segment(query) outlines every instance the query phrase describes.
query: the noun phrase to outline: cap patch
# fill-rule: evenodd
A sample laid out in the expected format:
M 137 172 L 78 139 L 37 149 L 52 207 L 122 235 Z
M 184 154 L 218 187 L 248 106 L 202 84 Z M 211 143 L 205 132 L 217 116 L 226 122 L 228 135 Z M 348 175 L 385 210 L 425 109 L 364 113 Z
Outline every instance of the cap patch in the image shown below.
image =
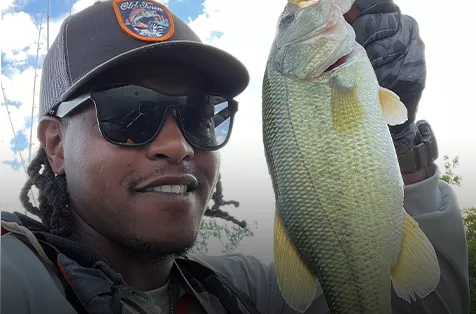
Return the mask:
M 143 41 L 154 42 L 164 41 L 170 38 L 174 32 L 174 22 L 170 11 L 163 5 L 152 0 L 133 1 L 123 0 L 114 0 L 112 4 L 114 9 L 117 20 L 122 30 L 132 37 Z

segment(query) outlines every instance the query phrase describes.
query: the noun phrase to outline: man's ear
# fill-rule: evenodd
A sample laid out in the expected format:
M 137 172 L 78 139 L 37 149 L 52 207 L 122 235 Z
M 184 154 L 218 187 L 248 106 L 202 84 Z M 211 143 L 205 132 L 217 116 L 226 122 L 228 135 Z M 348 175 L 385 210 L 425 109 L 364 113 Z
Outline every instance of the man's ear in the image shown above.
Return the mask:
M 65 175 L 64 166 L 64 155 L 63 142 L 65 133 L 65 127 L 59 119 L 52 117 L 42 117 L 39 123 L 37 130 L 38 139 L 46 153 L 50 165 L 54 173 L 58 175 Z

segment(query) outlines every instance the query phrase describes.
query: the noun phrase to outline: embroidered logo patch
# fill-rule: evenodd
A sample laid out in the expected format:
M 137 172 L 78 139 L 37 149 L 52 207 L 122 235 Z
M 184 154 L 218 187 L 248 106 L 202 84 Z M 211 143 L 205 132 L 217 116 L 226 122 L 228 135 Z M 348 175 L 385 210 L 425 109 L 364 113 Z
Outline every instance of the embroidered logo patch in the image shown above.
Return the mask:
M 164 41 L 170 38 L 174 32 L 174 22 L 170 11 L 163 5 L 152 0 L 133 1 L 123 0 L 113 0 L 113 6 L 118 23 L 123 30 L 129 35 L 140 40 L 151 42 L 155 42 Z

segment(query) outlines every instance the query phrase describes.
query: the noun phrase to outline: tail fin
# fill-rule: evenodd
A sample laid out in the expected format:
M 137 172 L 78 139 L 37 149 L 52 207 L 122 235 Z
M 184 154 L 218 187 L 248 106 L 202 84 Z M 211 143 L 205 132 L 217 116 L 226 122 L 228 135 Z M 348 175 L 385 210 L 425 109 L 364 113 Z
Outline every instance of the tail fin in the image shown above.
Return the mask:
M 416 301 L 415 292 L 419 297 L 424 298 L 436 288 L 440 280 L 440 269 L 435 250 L 430 241 L 419 227 L 417 222 L 405 211 L 403 224 L 404 226 L 400 251 L 397 263 L 392 268 L 392 279 L 395 291 L 397 295 L 408 302 L 410 302 L 410 297 Z

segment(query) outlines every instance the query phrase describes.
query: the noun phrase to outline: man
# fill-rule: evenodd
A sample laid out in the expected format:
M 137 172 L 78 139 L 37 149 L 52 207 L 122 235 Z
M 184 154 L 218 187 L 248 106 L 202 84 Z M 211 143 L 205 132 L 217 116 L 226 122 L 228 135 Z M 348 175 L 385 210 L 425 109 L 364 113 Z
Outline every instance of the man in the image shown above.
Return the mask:
M 223 257 L 183 257 L 196 238 L 203 213 L 228 217 L 215 209 L 205 210 L 212 195 L 218 205 L 223 202 L 218 183 L 220 162 L 219 151 L 229 139 L 237 104 L 233 98 L 244 90 L 248 83 L 248 72 L 233 56 L 214 48 L 203 45 L 189 27 L 161 4 L 150 1 L 127 2 L 115 0 L 100 2 L 66 19 L 44 62 L 41 86 L 40 121 L 37 134 L 42 147 L 28 169 L 29 180 L 22 191 L 21 198 L 27 210 L 41 218 L 42 224 L 19 214 L 2 216 L 2 313 L 282 313 L 296 313 L 287 306 L 279 291 L 273 266 L 265 266 L 255 258 L 242 255 Z M 428 297 L 411 305 L 398 298 L 393 299 L 394 313 L 464 313 L 468 311 L 468 294 L 466 245 L 461 217 L 453 192 L 438 180 L 438 171 L 406 187 L 406 206 L 433 242 L 438 253 L 442 273 L 440 286 Z M 309 313 L 329 313 L 325 299 L 320 288 Z M 33 184 L 39 189 L 39 208 L 32 207 L 26 195 Z M 407 152 L 413 151 L 408 144 Z

